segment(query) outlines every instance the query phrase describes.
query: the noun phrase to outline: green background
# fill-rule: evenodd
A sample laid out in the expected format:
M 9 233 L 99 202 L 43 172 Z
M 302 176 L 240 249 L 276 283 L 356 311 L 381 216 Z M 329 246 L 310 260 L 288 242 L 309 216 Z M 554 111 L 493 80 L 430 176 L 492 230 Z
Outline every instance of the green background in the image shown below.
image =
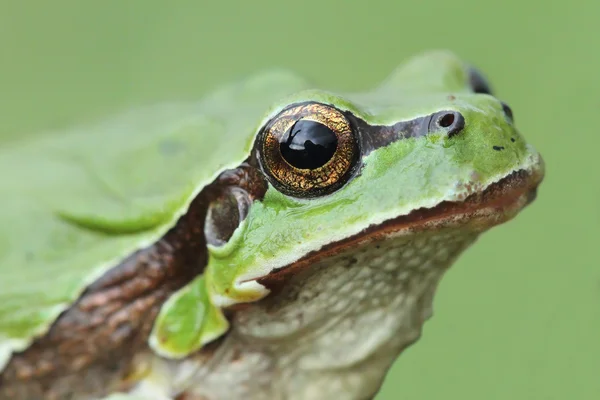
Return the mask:
M 548 172 L 537 201 L 514 221 L 487 233 L 446 275 L 435 300 L 435 317 L 426 324 L 422 339 L 398 359 L 377 399 L 563 399 L 600 400 L 600 264 L 599 260 L 600 196 L 599 158 L 600 146 L 600 42 L 596 38 L 600 4 L 594 1 L 412 1 L 326 2 L 322 0 L 295 2 L 256 0 L 243 2 L 155 1 L 7 1 L 0 3 L 0 138 L 4 141 L 101 118 L 132 106 L 173 99 L 195 99 L 218 84 L 274 65 L 289 67 L 328 89 L 366 89 L 386 76 L 396 64 L 412 54 L 429 48 L 449 48 L 481 68 L 489 77 L 499 97 L 511 104 L 519 130 L 544 154 Z

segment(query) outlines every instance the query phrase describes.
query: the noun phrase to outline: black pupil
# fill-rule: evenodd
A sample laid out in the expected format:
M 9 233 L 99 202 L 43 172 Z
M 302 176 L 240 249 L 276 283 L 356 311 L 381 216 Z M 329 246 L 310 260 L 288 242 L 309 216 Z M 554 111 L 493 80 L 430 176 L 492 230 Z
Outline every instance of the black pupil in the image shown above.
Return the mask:
M 299 120 L 290 127 L 281 138 L 280 143 L 280 151 L 284 159 L 292 166 L 301 169 L 315 169 L 320 167 L 327 163 L 333 156 L 337 148 L 337 136 L 331 129 L 320 123 L 309 120 Z

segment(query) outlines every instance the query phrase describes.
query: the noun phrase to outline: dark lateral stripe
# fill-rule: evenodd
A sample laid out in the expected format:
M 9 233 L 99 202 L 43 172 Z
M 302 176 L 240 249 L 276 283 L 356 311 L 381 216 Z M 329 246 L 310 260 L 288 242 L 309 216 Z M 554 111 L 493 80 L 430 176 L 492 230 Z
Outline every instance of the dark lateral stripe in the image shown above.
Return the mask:
M 396 124 L 390 125 L 371 125 L 359 118 L 348 112 L 346 114 L 347 118 L 352 121 L 359 133 L 361 144 L 362 156 L 365 156 L 377 149 L 388 145 L 399 140 L 421 137 L 430 133 L 447 131 L 447 129 L 439 125 L 439 121 L 444 115 L 451 114 L 457 119 L 454 123 L 454 130 L 458 125 L 460 130 L 464 125 L 464 119 L 458 112 L 449 110 L 444 110 L 423 117 L 419 117 L 411 120 L 397 122 Z

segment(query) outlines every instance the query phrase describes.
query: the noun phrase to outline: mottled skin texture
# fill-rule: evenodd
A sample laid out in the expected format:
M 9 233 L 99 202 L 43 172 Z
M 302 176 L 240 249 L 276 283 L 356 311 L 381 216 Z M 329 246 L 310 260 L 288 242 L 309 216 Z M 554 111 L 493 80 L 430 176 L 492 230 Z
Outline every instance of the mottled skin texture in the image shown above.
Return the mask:
M 205 256 L 203 235 L 194 229 L 183 230 L 175 229 L 160 242 L 136 253 L 89 287 L 77 303 L 61 315 L 48 333 L 27 350 L 13 358 L 1 376 L 1 398 L 52 399 L 80 398 L 75 393 L 109 393 L 112 388 L 120 386 L 119 382 L 131 367 L 132 356 L 145 348 L 146 339 L 152 327 L 152 322 L 162 303 L 170 293 L 180 287 L 203 268 L 203 260 Z M 203 220 L 204 215 L 187 214 L 186 219 L 194 226 Z
M 283 291 L 233 313 L 233 327 L 210 361 L 201 363 L 195 375 L 197 380 L 189 391 L 212 400 L 239 399 L 369 399 L 375 395 L 387 370 L 399 353 L 419 337 L 423 322 L 431 315 L 431 303 L 436 285 L 451 260 L 476 238 L 476 232 L 449 229 L 438 233 L 413 237 L 403 236 L 389 240 L 382 238 L 374 243 L 348 247 L 341 254 L 322 260 L 290 276 Z M 178 376 L 178 369 L 174 367 L 174 376 Z
M 259 198 L 265 192 L 264 181 L 255 175 L 257 170 L 242 166 L 236 170 L 224 172 L 213 184 L 208 186 L 192 203 L 188 212 L 179 220 L 178 224 L 157 243 L 133 254 L 90 286 L 76 303 L 62 314 L 47 334 L 38 340 L 27 350 L 14 356 L 5 370 L 0 375 L 0 399 L 85 399 L 91 394 L 98 396 L 106 395 L 117 389 L 126 390 L 132 383 L 127 379 L 130 374 L 135 374 L 135 355 L 144 353 L 147 349 L 147 339 L 160 306 L 168 296 L 202 271 L 206 263 L 206 247 L 203 227 L 210 201 L 217 201 L 233 187 L 242 189 Z M 231 225 L 235 226 L 240 222 L 236 220 Z
M 144 348 L 146 337 L 150 331 L 154 318 L 166 296 L 186 281 L 176 277 L 177 266 L 173 263 L 174 249 L 164 242 L 132 255 L 126 262 L 90 287 L 78 302 L 62 315 L 47 334 L 26 351 L 13 358 L 2 376 L 2 398 L 41 398 L 58 399 L 78 398 L 74 393 L 83 392 L 102 393 L 107 389 L 118 387 L 123 373 L 130 369 L 131 357 Z

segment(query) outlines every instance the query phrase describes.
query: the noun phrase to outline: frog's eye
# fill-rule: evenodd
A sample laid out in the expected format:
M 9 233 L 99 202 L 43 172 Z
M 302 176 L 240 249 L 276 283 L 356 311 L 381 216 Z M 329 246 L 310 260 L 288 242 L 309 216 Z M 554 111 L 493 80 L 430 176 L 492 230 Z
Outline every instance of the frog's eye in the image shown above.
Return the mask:
M 493 95 L 491 87 L 488 81 L 482 73 L 478 69 L 474 67 L 470 67 L 468 72 L 469 78 L 469 83 L 474 93 L 477 93 Z
M 276 188 L 282 192 L 299 197 L 312 197 L 331 193 L 347 181 L 358 159 L 359 152 L 357 136 L 348 120 L 340 110 L 325 104 L 311 102 L 291 106 L 283 110 L 266 124 L 258 138 L 259 157 L 263 168 Z

